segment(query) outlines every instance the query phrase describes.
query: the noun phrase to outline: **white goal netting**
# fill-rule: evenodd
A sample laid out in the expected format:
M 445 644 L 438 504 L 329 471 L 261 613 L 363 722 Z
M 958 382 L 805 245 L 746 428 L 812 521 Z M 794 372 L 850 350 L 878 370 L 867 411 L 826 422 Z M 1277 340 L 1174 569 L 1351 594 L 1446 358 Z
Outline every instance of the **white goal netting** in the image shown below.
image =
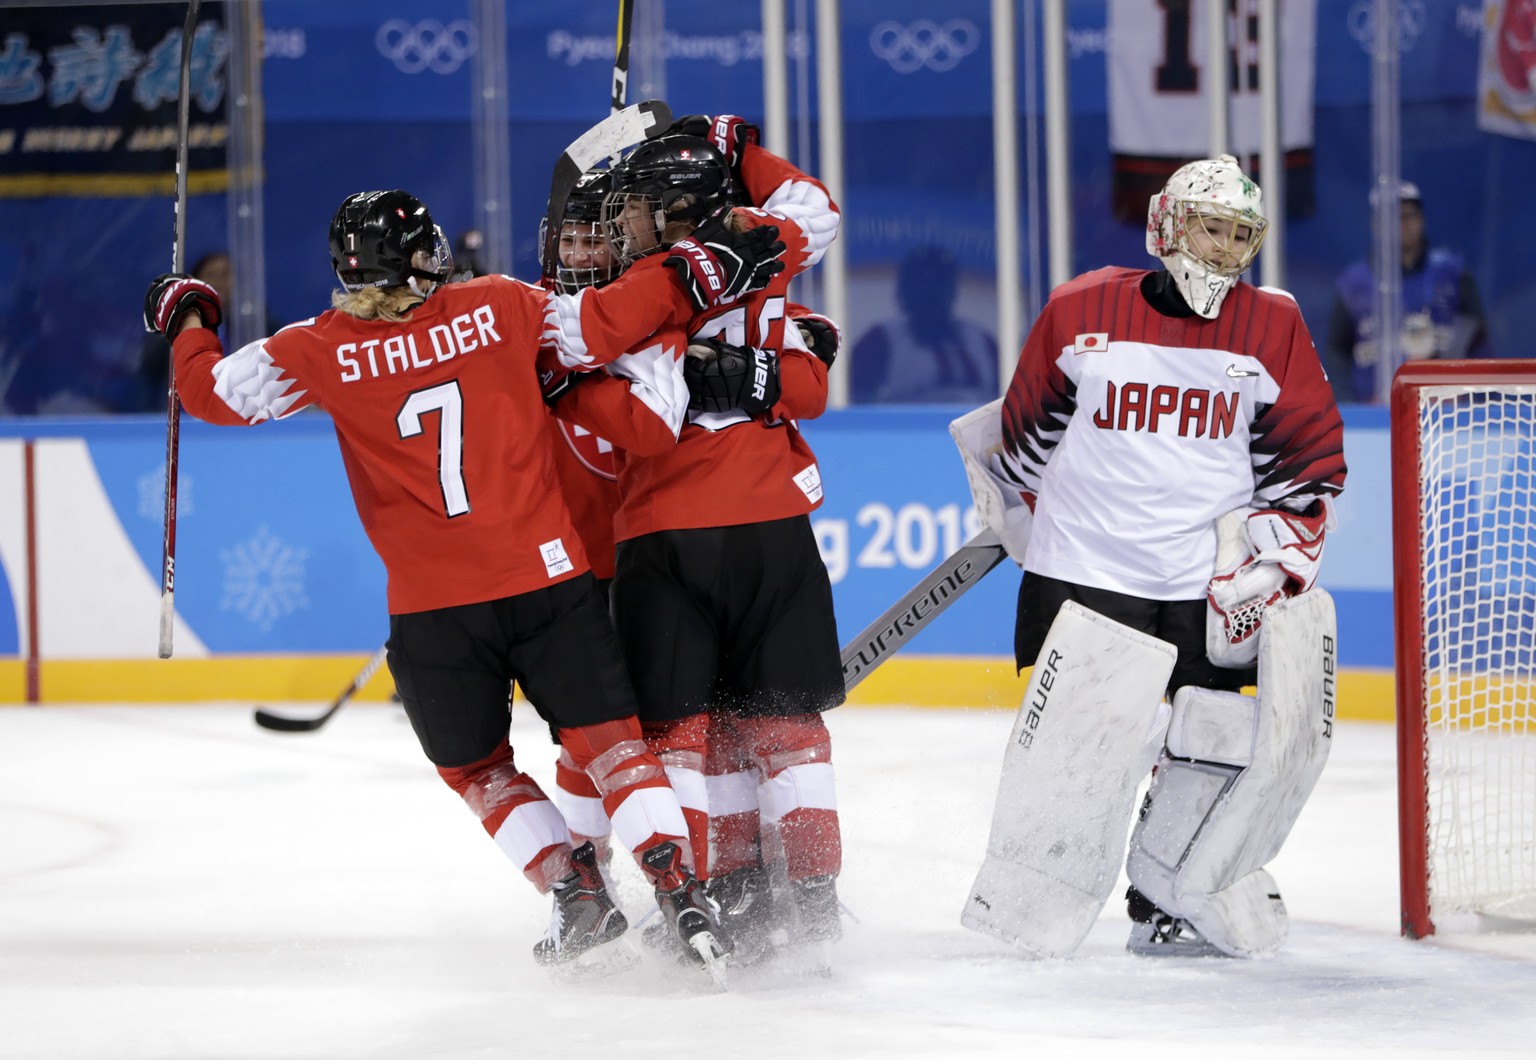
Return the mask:
M 1418 616 L 1424 649 L 1422 680 L 1425 751 L 1429 902 L 1434 914 L 1474 913 L 1520 920 L 1536 920 L 1536 386 L 1513 383 L 1484 386 L 1427 386 L 1420 390 L 1420 544 L 1423 566 Z

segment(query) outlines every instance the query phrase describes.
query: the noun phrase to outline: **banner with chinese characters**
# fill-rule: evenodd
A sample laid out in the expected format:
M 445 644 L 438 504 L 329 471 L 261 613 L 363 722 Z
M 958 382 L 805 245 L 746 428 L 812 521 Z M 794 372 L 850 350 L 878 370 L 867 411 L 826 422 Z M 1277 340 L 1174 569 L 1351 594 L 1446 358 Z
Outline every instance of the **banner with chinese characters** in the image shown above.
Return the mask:
M 174 188 L 181 47 L 186 7 L 182 3 L 9 7 L 0 41 L 0 196 L 13 198 L 127 196 L 167 193 Z M 225 71 L 228 46 L 221 3 L 204 3 L 194 37 L 190 71 L 189 186 L 193 191 L 221 190 L 226 181 L 224 148 L 228 131 L 225 107 Z
M 1488 0 L 1484 7 L 1482 54 L 1479 73 L 1478 106 L 1478 126 L 1485 131 L 1528 139 L 1536 139 L 1536 0 Z

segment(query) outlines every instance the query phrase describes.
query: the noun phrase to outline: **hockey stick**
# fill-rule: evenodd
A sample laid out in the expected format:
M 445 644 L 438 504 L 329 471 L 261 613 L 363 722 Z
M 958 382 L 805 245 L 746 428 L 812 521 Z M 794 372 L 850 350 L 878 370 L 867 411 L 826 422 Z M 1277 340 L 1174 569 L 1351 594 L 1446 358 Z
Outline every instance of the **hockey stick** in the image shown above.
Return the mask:
M 162 572 L 158 635 L 158 656 L 163 659 L 171 657 L 173 651 L 174 599 L 180 408 L 175 385 L 174 355 L 168 359 L 167 433 L 164 502 Z M 185 235 L 188 189 L 191 61 L 200 0 L 190 0 L 183 28 L 180 57 L 174 227 L 172 272 L 181 273 L 185 266 Z
M 625 108 L 627 100 L 627 85 L 631 29 L 634 7 L 634 0 L 619 0 L 619 10 L 616 37 L 616 51 L 611 94 L 611 113 L 617 113 Z
M 589 129 L 569 145 L 555 164 L 546 212 L 544 262 L 555 262 L 560 228 L 569 194 L 584 173 L 598 162 L 618 154 L 629 147 L 664 132 L 671 124 L 671 113 L 665 102 L 650 100 L 627 107 L 611 115 Z
M 322 727 L 365 686 L 385 660 L 387 652 L 387 646 L 378 649 L 348 686 L 330 705 L 322 714 L 310 719 L 295 718 L 274 714 L 262 709 L 256 709 L 254 717 L 257 725 L 270 730 L 288 732 L 312 732 Z
M 1007 554 L 994 531 L 985 528 L 941 563 L 846 646 L 841 653 L 845 690 L 853 688 L 999 564 Z

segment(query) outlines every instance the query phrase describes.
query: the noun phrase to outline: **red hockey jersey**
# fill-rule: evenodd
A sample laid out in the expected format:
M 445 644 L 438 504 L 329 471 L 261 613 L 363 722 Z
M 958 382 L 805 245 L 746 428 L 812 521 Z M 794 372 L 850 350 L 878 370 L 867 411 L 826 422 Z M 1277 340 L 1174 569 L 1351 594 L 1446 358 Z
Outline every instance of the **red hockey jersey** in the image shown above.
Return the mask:
M 783 160 L 753 145 L 746 149 L 742 167 L 749 194 L 764 207 L 737 210 L 751 224 L 774 224 L 786 246 L 785 269 L 768 286 L 736 303 L 701 313 L 686 322 L 690 338 L 718 338 L 735 345 L 774 349 L 780 352 L 782 394 L 771 418 L 754 420 L 741 413 L 687 415 L 674 437 L 660 430 L 658 422 L 623 406 L 624 388 L 611 379 L 578 388 L 560 404 L 559 414 L 612 439 L 620 447 L 616 458 L 622 502 L 616 521 L 616 538 L 621 541 L 656 531 L 734 525 L 803 515 L 821 505 L 822 485 L 816 459 L 794 421 L 821 415 L 827 400 L 827 368 L 804 349 L 797 332 L 785 339 L 788 281 L 820 259 L 836 233 L 840 217 L 822 185 Z M 674 383 L 652 383 L 652 389 L 676 392 L 683 371 L 679 354 L 659 363 L 673 366 Z M 664 267 L 660 255 L 638 260 L 629 273 Z M 681 389 L 682 407 L 686 411 L 686 386 Z
M 365 321 L 337 311 L 291 326 L 223 358 L 216 333 L 202 328 L 185 330 L 174 342 L 177 391 L 190 414 L 220 424 L 254 424 L 316 404 L 332 417 L 360 519 L 387 572 L 389 612 L 408 613 L 517 595 L 584 572 L 589 565 L 558 484 L 551 431 L 541 396 L 538 369 L 603 364 L 689 305 L 670 270 L 658 270 L 597 292 L 561 297 L 499 275 L 440 287 L 403 322 Z M 622 318 L 608 302 L 626 303 Z

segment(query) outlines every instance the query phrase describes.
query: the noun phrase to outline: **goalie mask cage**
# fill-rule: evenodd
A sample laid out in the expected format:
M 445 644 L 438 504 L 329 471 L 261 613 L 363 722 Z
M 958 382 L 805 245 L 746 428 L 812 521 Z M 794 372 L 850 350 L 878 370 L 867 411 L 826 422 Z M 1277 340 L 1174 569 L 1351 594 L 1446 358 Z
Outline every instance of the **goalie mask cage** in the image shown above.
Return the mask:
M 1536 553 L 1536 361 L 1432 361 L 1407 363 L 1394 378 L 1391 401 L 1395 640 L 1402 932 L 1413 939 L 1428 936 L 1450 915 L 1468 914 L 1536 925 Z

